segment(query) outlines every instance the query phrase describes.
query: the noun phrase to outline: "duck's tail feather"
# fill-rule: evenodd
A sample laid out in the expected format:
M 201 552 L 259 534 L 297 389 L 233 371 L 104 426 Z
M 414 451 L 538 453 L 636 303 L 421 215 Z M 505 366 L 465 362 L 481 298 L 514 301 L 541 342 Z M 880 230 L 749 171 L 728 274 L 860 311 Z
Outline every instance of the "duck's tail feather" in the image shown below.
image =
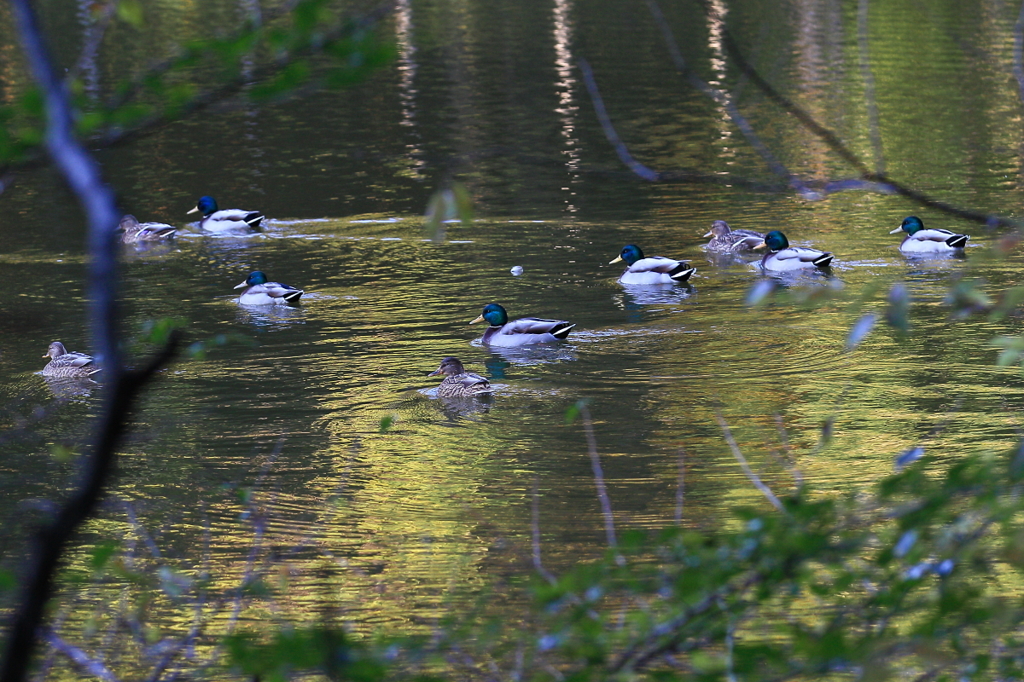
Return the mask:
M 577 324 L 566 322 L 553 327 L 550 332 L 556 339 L 563 340 L 567 337 L 570 332 Z
M 833 253 L 827 252 L 811 261 L 817 267 L 825 267 L 829 266 L 834 257 Z
M 947 239 L 944 243 L 953 248 L 964 248 L 967 242 L 971 238 L 967 235 L 959 234 L 955 234 Z
M 251 227 L 255 229 L 259 227 L 261 223 L 264 218 L 264 215 L 258 211 L 254 211 L 248 213 L 243 220 Z
M 680 263 L 678 267 L 673 270 L 669 273 L 671 279 L 677 282 L 686 282 L 695 272 L 697 268 L 689 267 L 687 263 Z

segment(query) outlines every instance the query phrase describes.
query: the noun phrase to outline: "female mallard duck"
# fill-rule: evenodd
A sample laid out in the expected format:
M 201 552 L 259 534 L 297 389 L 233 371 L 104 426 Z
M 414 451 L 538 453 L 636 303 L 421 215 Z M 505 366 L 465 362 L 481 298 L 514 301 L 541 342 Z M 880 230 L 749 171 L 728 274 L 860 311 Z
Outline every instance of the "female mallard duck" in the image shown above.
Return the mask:
M 445 375 L 444 379 L 437 388 L 436 392 L 439 397 L 459 397 L 470 396 L 493 391 L 487 379 L 477 374 L 466 371 L 458 358 L 450 356 L 442 359 L 439 368 L 427 375 L 430 376 Z
M 612 260 L 610 265 L 624 260 L 628 266 L 618 280 L 619 283 L 643 285 L 652 284 L 670 284 L 676 282 L 686 282 L 695 271 L 695 268 L 688 267 L 688 263 L 659 256 L 645 257 L 638 246 L 630 244 L 623 247 L 619 256 Z
M 763 256 L 760 264 L 763 269 L 778 271 L 791 271 L 814 267 L 823 268 L 829 266 L 834 257 L 832 253 L 801 247 L 791 247 L 787 239 L 783 233 L 777 230 L 768 232 L 763 242 L 759 246 L 767 246 L 770 252 Z
M 901 252 L 910 254 L 927 253 L 953 253 L 963 249 L 970 238 L 968 235 L 954 233 L 945 229 L 924 228 L 922 220 L 915 216 L 909 216 L 903 220 L 900 226 L 889 233 L 894 234 L 902 230 L 907 233 L 899 247 Z
M 127 214 L 121 219 L 118 229 L 122 232 L 121 241 L 126 244 L 132 244 L 164 240 L 173 237 L 177 230 L 171 225 L 153 222 L 140 223 L 132 214 Z
M 51 359 L 41 372 L 45 376 L 85 378 L 99 372 L 102 368 L 96 365 L 93 357 L 79 352 L 68 352 L 60 341 L 55 341 L 49 345 L 47 353 L 42 357 Z
M 216 200 L 210 196 L 203 196 L 198 201 L 196 207 L 187 212 L 189 213 L 201 212 L 203 216 L 199 224 L 201 229 L 212 232 L 249 231 L 258 229 L 264 217 L 260 211 L 247 211 L 239 209 L 229 209 L 219 210 Z
M 712 238 L 706 245 L 706 250 L 723 253 L 731 253 L 747 251 L 752 251 L 764 241 L 764 235 L 758 232 L 744 229 L 731 229 L 727 222 L 722 220 L 715 220 L 712 224 L 711 230 L 702 236 Z
M 492 303 L 485 306 L 480 316 L 470 322 L 470 324 L 486 321 L 491 325 L 484 333 L 481 340 L 484 344 L 497 347 L 513 347 L 564 340 L 576 325 L 567 321 L 525 317 L 509 322 L 506 310 L 500 305 Z
M 238 298 L 238 302 L 244 305 L 292 304 L 298 302 L 304 291 L 289 285 L 268 281 L 266 275 L 261 271 L 253 271 L 246 280 L 233 288 L 237 289 L 247 287 Z

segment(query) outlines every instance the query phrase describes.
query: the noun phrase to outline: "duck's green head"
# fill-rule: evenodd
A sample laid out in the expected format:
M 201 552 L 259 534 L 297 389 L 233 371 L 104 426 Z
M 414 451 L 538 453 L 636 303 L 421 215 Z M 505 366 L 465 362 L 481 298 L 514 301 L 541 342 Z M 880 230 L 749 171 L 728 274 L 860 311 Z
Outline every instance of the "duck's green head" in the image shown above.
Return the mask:
M 508 318 L 506 310 L 499 304 L 492 303 L 485 306 L 481 315 L 470 322 L 472 324 L 486 321 L 492 326 L 502 326 L 508 322 Z
M 920 218 L 913 216 L 907 216 L 902 222 L 899 228 L 892 230 L 889 234 L 894 234 L 900 231 L 901 229 L 909 235 L 913 235 L 917 232 L 924 229 L 923 223 Z
M 253 271 L 247 278 L 247 279 L 233 288 L 237 289 L 249 286 L 253 286 L 267 283 L 268 280 L 266 275 L 261 271 Z
M 776 230 L 772 230 L 766 234 L 764 241 L 770 251 L 775 252 L 783 250 L 789 247 L 789 242 L 785 235 L 780 231 Z
M 644 257 L 642 250 L 637 245 L 630 244 L 623 247 L 620 253 L 621 254 L 609 263 L 613 264 L 624 260 L 628 265 L 632 265 Z
M 218 210 L 218 205 L 215 199 L 210 196 L 203 196 L 198 201 L 196 207 L 189 211 L 188 213 L 199 212 L 204 216 L 210 215 Z

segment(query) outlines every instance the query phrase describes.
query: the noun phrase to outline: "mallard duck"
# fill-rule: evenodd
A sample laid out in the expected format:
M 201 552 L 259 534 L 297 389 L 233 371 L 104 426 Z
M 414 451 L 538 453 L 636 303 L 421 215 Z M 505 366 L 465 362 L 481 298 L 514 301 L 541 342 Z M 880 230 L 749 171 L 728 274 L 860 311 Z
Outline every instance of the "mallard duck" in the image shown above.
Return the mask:
M 467 372 L 458 358 L 451 356 L 442 359 L 439 368 L 427 375 L 429 376 L 446 375 L 436 391 L 439 397 L 455 397 L 470 396 L 489 392 L 493 390 L 489 384 L 487 379 L 475 373 Z
M 67 351 L 61 342 L 55 341 L 49 345 L 47 353 L 41 357 L 50 358 L 50 360 L 40 373 L 47 376 L 62 377 L 76 377 L 81 378 L 88 377 L 102 370 L 102 368 L 96 365 L 93 357 L 83 353 Z
M 212 232 L 249 231 L 258 229 L 264 217 L 260 211 L 247 211 L 239 209 L 228 209 L 220 210 L 215 199 L 210 196 L 203 196 L 198 201 L 196 207 L 187 212 L 189 213 L 201 212 L 203 216 L 199 223 L 201 229 Z
M 470 324 L 486 321 L 491 325 L 484 333 L 481 339 L 483 344 L 499 347 L 513 347 L 564 340 L 576 324 L 566 321 L 525 317 L 509 322 L 507 312 L 501 305 L 492 303 L 485 306 L 481 315 L 470 322 Z
M 924 228 L 922 220 L 915 216 L 909 216 L 903 220 L 900 226 L 889 233 L 896 234 L 902 230 L 907 233 L 899 247 L 902 253 L 951 253 L 962 250 L 970 238 L 968 235 L 954 233 L 945 229 Z
M 237 289 L 247 287 L 238 298 L 238 302 L 244 305 L 292 304 L 298 302 L 304 291 L 289 285 L 268 281 L 266 275 L 261 271 L 253 271 L 246 280 L 233 288 Z
M 814 267 L 823 268 L 829 266 L 834 257 L 832 253 L 801 247 L 791 247 L 785 235 L 776 229 L 768 232 L 763 242 L 758 247 L 766 246 L 769 250 L 762 258 L 760 264 L 763 269 L 778 271 L 790 271 Z
M 764 241 L 764 235 L 758 232 L 744 229 L 731 229 L 727 222 L 722 220 L 715 220 L 712 224 L 711 230 L 702 236 L 712 238 L 706 245 L 706 250 L 724 253 L 731 253 L 749 251 L 753 250 Z
M 630 244 L 623 247 L 619 256 L 612 260 L 610 265 L 624 260 L 628 266 L 618 280 L 619 283 L 644 285 L 649 284 L 668 284 L 676 282 L 686 282 L 695 271 L 695 268 L 688 267 L 688 263 L 659 256 L 644 257 L 642 250 L 638 246 Z
M 177 230 L 173 226 L 162 223 L 152 222 L 140 223 L 132 214 L 127 214 L 121 219 L 118 229 L 122 231 L 121 241 L 126 244 L 132 244 L 143 242 L 159 241 L 173 237 Z

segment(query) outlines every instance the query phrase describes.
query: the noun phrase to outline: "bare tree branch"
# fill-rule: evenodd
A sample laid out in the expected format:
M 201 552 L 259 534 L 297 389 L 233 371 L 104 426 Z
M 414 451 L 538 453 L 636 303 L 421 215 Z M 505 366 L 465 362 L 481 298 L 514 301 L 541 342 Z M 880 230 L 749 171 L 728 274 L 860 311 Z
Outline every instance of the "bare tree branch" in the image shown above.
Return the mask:
M 716 413 L 716 418 L 723 432 L 723 434 L 734 456 L 749 479 L 753 484 L 769 501 L 779 511 L 785 511 L 781 502 L 768 486 L 764 484 L 758 476 L 754 473 L 746 459 L 740 450 L 724 418 L 720 413 Z
M 99 660 L 91 657 L 83 650 L 65 641 L 52 631 L 46 631 L 45 640 L 58 652 L 68 657 L 77 668 L 83 672 L 106 682 L 120 682 L 118 678 Z
M 598 496 L 602 511 L 608 545 L 613 549 L 617 549 L 617 542 L 612 509 L 605 483 L 591 417 L 586 405 L 581 403 L 579 407 L 580 414 L 583 424 L 588 446 L 588 451 L 591 461 Z M 617 555 L 617 562 L 621 565 L 624 561 L 623 556 Z

